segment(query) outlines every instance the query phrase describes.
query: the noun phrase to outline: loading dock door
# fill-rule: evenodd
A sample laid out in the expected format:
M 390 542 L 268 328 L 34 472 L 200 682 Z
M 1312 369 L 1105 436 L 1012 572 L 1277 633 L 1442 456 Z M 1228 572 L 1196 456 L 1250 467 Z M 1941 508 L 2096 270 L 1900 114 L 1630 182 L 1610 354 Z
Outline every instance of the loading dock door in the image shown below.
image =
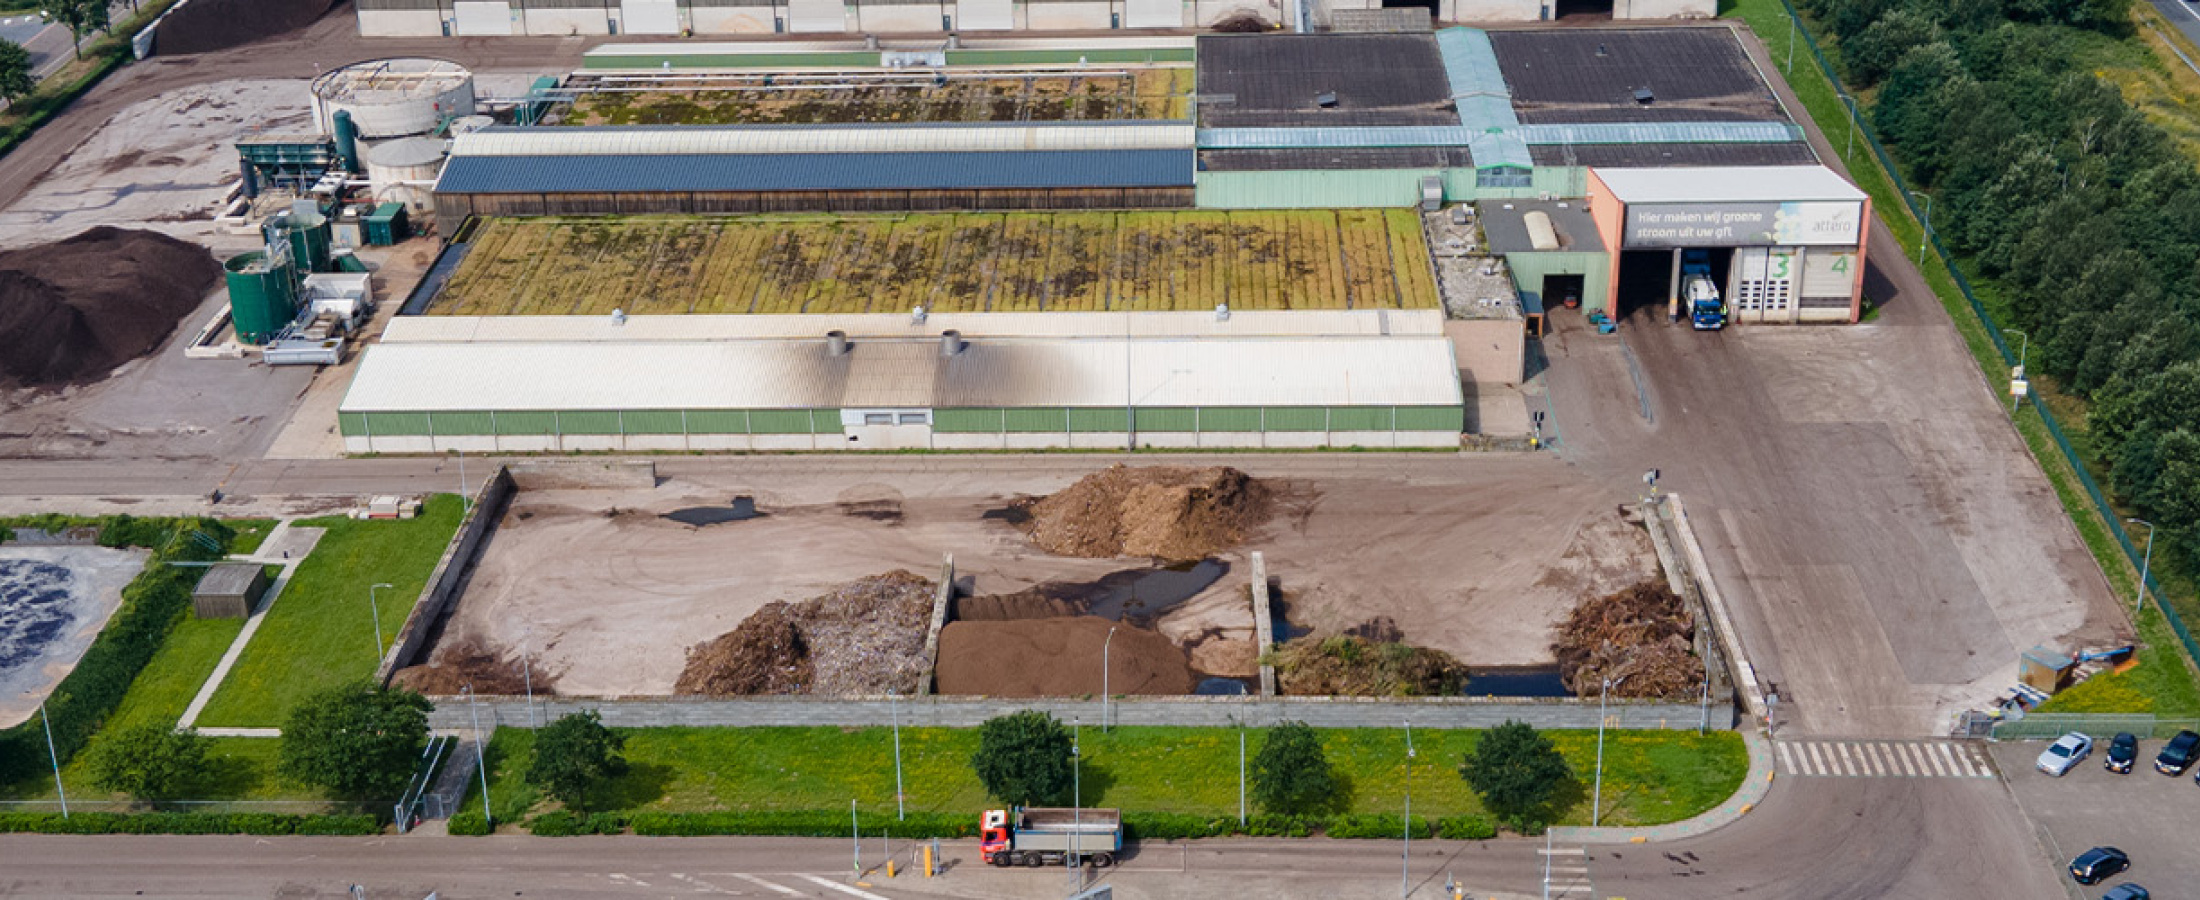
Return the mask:
M 504 36 L 513 34 L 511 6 L 504 0 L 495 0 L 491 2 L 479 2 L 475 0 L 459 0 L 452 5 L 454 17 L 453 33 L 458 36 Z
M 825 32 L 845 32 L 847 28 L 846 8 L 841 0 L 788 0 L 789 31 L 814 33 Z
M 1014 25 L 1012 0 L 959 0 L 957 7 L 957 24 L 960 30 L 970 31 L 983 30 L 1012 30 Z
M 1126 0 L 1124 28 L 1185 28 L 1183 6 L 1180 0 Z
M 680 27 L 676 0 L 621 0 L 621 21 L 623 30 L 628 34 L 643 35 L 669 35 L 679 33 Z
M 1853 249 L 1841 248 L 1812 249 L 1804 260 L 1801 296 L 1807 298 L 1840 298 L 1845 301 L 1853 294 L 1855 255 Z
M 1792 321 L 1798 295 L 1800 262 L 1798 249 L 1789 247 L 1745 247 L 1736 249 L 1728 293 L 1730 314 L 1738 321 L 1748 323 L 1783 323 Z

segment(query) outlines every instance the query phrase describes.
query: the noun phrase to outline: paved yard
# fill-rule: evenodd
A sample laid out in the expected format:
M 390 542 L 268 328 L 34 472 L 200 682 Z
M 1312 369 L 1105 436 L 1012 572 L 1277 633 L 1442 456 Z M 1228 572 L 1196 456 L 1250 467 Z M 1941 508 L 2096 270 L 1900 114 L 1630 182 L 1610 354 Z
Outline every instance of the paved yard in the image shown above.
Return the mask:
M 2200 789 L 2188 776 L 2171 778 L 2152 771 L 2152 759 L 2166 741 L 2159 739 L 2141 740 L 2138 765 L 2130 776 L 2108 773 L 2103 765 L 2109 735 L 2098 735 L 2094 753 L 2061 778 L 2050 777 L 2032 768 L 2037 755 L 2049 745 L 2047 741 L 2020 741 L 1993 745 L 1992 752 L 2025 814 L 2032 820 L 2056 865 L 2065 866 L 2071 858 L 2096 845 L 2116 846 L 2130 854 L 2134 865 L 2129 874 L 2082 893 L 2094 897 L 2110 885 L 2131 881 L 2148 887 L 2157 897 L 2186 896 L 2177 892 L 2200 884 L 2200 855 L 2194 854 L 2194 835 L 2200 834 Z M 2064 875 L 2061 881 L 2075 889 Z

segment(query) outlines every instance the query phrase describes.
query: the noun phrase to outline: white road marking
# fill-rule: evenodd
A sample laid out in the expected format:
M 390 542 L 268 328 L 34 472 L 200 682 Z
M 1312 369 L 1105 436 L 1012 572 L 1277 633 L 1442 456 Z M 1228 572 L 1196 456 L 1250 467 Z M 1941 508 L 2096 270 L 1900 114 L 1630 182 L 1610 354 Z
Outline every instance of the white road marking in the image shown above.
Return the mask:
M 782 894 L 799 896 L 801 892 L 750 874 L 742 873 L 732 873 L 734 877 L 750 883 Z
M 890 900 L 888 898 L 823 878 L 812 875 L 804 874 L 798 876 L 824 887 L 839 891 L 866 900 Z
M 1975 746 L 1946 741 L 1927 740 L 1909 741 L 1830 741 L 1797 740 L 1774 742 L 1778 770 L 1789 775 L 1847 777 L 1952 777 L 1983 778 L 1994 777 L 1991 764 Z

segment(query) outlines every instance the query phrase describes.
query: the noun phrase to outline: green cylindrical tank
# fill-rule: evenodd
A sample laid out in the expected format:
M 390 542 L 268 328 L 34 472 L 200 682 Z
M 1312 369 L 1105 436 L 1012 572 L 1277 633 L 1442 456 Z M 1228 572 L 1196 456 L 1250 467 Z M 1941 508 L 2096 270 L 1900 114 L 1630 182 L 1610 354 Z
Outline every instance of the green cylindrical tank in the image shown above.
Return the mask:
M 358 149 L 359 130 L 348 110 L 339 110 L 333 116 L 333 127 L 336 149 L 341 163 L 346 171 L 355 174 L 364 173 Z
M 225 263 L 226 281 L 230 296 L 233 327 L 240 341 L 249 344 L 262 344 L 295 318 L 297 310 L 295 276 L 288 260 L 271 265 L 265 253 L 256 251 L 233 257 Z
M 302 273 L 330 272 L 332 229 L 326 214 L 302 206 L 293 209 L 287 216 L 288 238 L 291 244 L 292 260 Z

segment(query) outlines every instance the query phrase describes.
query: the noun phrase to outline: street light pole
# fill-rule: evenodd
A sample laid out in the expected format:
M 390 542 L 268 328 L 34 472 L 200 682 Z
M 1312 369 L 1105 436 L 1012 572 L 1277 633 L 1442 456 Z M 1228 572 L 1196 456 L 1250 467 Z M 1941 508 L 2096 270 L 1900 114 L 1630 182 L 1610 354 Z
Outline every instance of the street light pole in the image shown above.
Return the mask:
M 484 820 L 489 829 L 493 832 L 493 815 L 489 787 L 486 777 L 485 757 L 483 750 L 484 741 L 479 727 L 478 712 L 472 687 L 470 683 L 464 686 L 463 693 L 467 698 L 470 716 L 472 720 L 477 759 L 477 767 L 483 792 Z
M 899 736 L 898 693 L 889 695 L 893 713 L 893 738 L 896 786 L 897 812 L 897 820 L 906 820 L 901 745 Z
M 852 880 L 861 878 L 862 869 L 860 861 L 860 829 L 857 810 L 857 800 L 852 797 L 850 802 L 851 820 L 852 852 Z
M 2137 518 L 2127 518 L 2128 523 L 2145 525 L 2149 530 L 2149 535 L 2143 559 L 2140 588 L 2134 611 L 2135 618 L 2143 609 L 2149 590 L 2148 581 L 2150 573 L 2151 555 L 2151 550 L 2156 528 L 2153 523 Z
M 373 625 L 377 650 L 376 660 L 378 667 L 387 654 L 381 631 L 379 627 L 378 608 L 378 589 L 394 586 L 388 583 L 376 583 L 370 587 L 370 615 Z
M 1600 695 L 1600 713 L 1598 725 L 1596 768 L 1594 780 L 1592 815 L 1591 827 L 1597 826 L 1601 820 L 1601 781 L 1604 752 L 1604 739 L 1607 716 L 1608 693 L 1611 689 L 1624 681 L 1627 676 L 1623 675 L 1617 678 L 1607 678 L 1603 680 Z
M 1407 752 L 1405 764 L 1404 795 L 1404 816 L 1403 839 L 1401 857 L 1401 898 L 1407 897 L 1410 892 L 1410 842 L 1412 829 L 1411 816 L 1411 767 L 1415 754 L 1412 742 L 1410 719 L 1404 723 Z
M 1117 627 L 1112 625 L 1103 644 L 1103 732 L 1107 733 L 1110 729 L 1111 719 L 1110 712 L 1109 667 L 1109 654 L 1112 638 L 1116 632 Z
M 68 806 L 59 767 L 57 754 L 45 701 L 40 701 L 40 714 L 44 727 L 49 750 L 49 758 L 53 768 L 54 776 L 62 814 L 66 820 L 69 816 Z
M 1075 883 L 1072 888 L 1073 893 L 1082 886 L 1080 877 L 1081 829 L 1081 723 L 1073 717 L 1073 821 L 1072 846 L 1066 862 Z
M 1927 239 L 1932 227 L 1930 216 L 1932 197 L 1923 192 L 1913 190 L 1909 192 L 1911 196 L 1921 198 L 1925 201 L 1925 208 L 1920 222 L 1921 228 L 1918 256 L 1918 261 L 1921 266 L 1926 258 Z

